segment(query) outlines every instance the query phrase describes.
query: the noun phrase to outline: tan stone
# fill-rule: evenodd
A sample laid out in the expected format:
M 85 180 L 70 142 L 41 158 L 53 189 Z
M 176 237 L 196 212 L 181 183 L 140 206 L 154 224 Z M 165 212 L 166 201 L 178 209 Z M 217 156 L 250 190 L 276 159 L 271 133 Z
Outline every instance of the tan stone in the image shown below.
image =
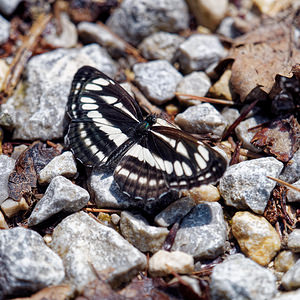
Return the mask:
M 20 211 L 23 210 L 27 210 L 29 207 L 25 199 L 22 197 L 20 201 L 15 201 L 11 199 L 10 198 L 6 200 L 1 204 L 1 208 L 5 215 L 9 218 L 15 215 Z
M 232 96 L 229 83 L 230 82 L 231 74 L 231 70 L 226 70 L 222 75 L 218 81 L 211 87 L 209 91 L 213 96 L 224 99 L 228 100 L 232 100 Z
M 184 191 L 182 195 L 187 196 L 193 200 L 194 200 L 195 203 L 198 204 L 204 201 L 209 202 L 216 202 L 220 200 L 220 195 L 219 191 L 216 187 L 211 184 L 207 185 L 202 185 L 199 187 L 194 188 L 190 190 Z
M 237 212 L 234 216 L 232 220 L 232 232 L 234 236 L 237 240 L 243 253 L 256 262 L 264 266 L 268 264 L 273 258 L 280 249 L 281 242 L 279 236 L 275 230 L 267 220 L 263 217 L 252 214 L 248 212 Z
M 0 229 L 7 229 L 9 228 L 4 217 L 4 216 L 0 210 Z
M 287 272 L 296 262 L 299 257 L 299 256 L 295 254 L 291 251 L 283 251 L 279 253 L 275 259 L 274 264 L 276 271 L 281 272 Z

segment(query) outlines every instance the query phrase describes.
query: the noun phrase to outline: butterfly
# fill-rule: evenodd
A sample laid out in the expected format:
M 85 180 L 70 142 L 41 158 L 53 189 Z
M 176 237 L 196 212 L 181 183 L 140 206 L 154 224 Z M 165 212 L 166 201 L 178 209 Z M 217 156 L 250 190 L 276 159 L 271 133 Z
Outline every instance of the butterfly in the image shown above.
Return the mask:
M 223 156 L 210 147 L 189 134 L 184 132 L 165 120 L 153 114 L 144 117 L 138 104 L 119 84 L 105 74 L 90 66 L 84 66 L 78 70 L 74 77 L 67 105 L 67 113 L 70 119 L 66 140 L 75 157 L 86 166 L 93 167 L 114 168 L 114 179 L 122 192 L 128 196 L 140 200 L 157 200 L 172 190 L 180 191 L 217 181 L 225 171 L 227 163 Z

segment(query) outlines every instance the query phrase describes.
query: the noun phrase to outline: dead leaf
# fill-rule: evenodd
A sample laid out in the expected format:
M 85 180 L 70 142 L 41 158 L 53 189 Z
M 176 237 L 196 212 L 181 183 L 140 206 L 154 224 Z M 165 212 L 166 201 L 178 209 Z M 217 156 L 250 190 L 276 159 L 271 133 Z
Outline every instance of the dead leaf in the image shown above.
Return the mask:
M 16 162 L 14 171 L 10 174 L 8 182 L 9 197 L 16 201 L 20 201 L 23 196 L 27 196 L 31 195 L 33 189 L 37 187 L 37 176 L 41 169 L 53 159 L 53 157 L 58 155 L 59 151 L 53 148 L 46 148 L 46 145 L 40 142 L 35 142 L 29 147 L 23 151 Z
M 235 39 L 235 45 L 229 52 L 228 60 L 234 59 L 232 66 L 232 73 L 230 82 L 232 87 L 233 92 L 239 94 L 241 101 L 244 101 L 247 95 L 255 88 L 259 86 L 261 90 L 268 94 L 272 88 L 274 83 L 275 77 L 278 74 L 285 76 L 291 77 L 291 70 L 293 65 L 300 61 L 300 52 L 296 45 L 296 41 L 292 39 L 295 28 L 290 19 L 283 22 L 279 22 L 261 26 L 257 29 L 242 36 Z
M 294 116 L 289 117 L 284 119 L 275 120 L 260 127 L 261 128 L 254 136 L 251 141 L 254 146 L 262 148 L 264 152 L 272 154 L 279 160 L 283 162 L 288 162 L 293 156 L 299 147 L 300 143 L 300 126 Z

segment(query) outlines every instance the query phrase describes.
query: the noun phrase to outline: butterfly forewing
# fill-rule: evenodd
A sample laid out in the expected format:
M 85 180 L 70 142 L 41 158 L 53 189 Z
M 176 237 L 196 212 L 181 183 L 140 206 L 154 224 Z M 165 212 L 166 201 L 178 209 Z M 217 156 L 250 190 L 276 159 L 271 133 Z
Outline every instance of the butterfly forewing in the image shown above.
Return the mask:
M 67 107 L 68 114 L 71 119 L 67 136 L 72 151 L 79 160 L 86 165 L 93 166 L 97 165 L 111 166 L 113 162 L 117 164 L 114 173 L 114 179 L 124 193 L 131 197 L 142 200 L 149 200 L 158 199 L 171 190 L 189 189 L 196 186 L 217 181 L 222 175 L 226 167 L 226 162 L 222 156 L 208 146 L 164 120 L 153 116 L 144 120 L 140 109 L 136 101 L 117 83 L 101 72 L 91 67 L 82 67 L 76 74 L 73 81 Z
M 84 164 L 89 166 L 102 165 L 107 163 L 109 156 L 113 153 L 118 153 L 117 149 L 128 140 L 128 135 L 133 127 L 142 120 L 142 115 L 138 106 L 127 92 L 111 79 L 99 71 L 91 67 L 82 67 L 76 74 L 73 81 L 67 107 L 68 114 L 71 120 L 67 137 L 71 148 L 77 158 Z

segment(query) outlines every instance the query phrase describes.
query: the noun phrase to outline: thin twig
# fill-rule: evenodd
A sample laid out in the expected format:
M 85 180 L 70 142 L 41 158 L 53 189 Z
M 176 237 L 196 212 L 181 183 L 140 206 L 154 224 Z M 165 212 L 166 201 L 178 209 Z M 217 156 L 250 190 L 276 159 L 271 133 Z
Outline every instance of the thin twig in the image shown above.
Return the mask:
M 300 192 L 300 188 L 297 187 L 284 181 L 280 179 L 269 176 L 266 177 L 268 178 L 275 181 L 280 184 L 284 185 L 290 188 L 299 192 Z
M 87 208 L 89 207 L 83 209 L 88 212 L 96 212 L 111 213 L 120 213 L 121 211 L 122 210 L 112 209 L 107 209 L 91 208 Z
M 40 35 L 42 34 L 46 26 L 52 17 L 51 13 L 47 15 L 43 14 L 42 13 L 38 18 L 33 24 L 30 30 L 23 43 L 18 50 L 7 72 L 1 88 L 1 98 L 3 98 L 2 104 L 6 98 L 12 95 L 14 89 L 18 83 L 27 62 L 32 55 L 38 43 Z
M 212 103 L 215 104 L 230 105 L 234 105 L 235 103 L 233 101 L 220 99 L 211 98 L 198 96 L 194 95 L 186 94 L 178 92 L 177 92 L 174 94 L 178 97 L 187 97 L 189 99 L 198 100 L 204 102 Z

